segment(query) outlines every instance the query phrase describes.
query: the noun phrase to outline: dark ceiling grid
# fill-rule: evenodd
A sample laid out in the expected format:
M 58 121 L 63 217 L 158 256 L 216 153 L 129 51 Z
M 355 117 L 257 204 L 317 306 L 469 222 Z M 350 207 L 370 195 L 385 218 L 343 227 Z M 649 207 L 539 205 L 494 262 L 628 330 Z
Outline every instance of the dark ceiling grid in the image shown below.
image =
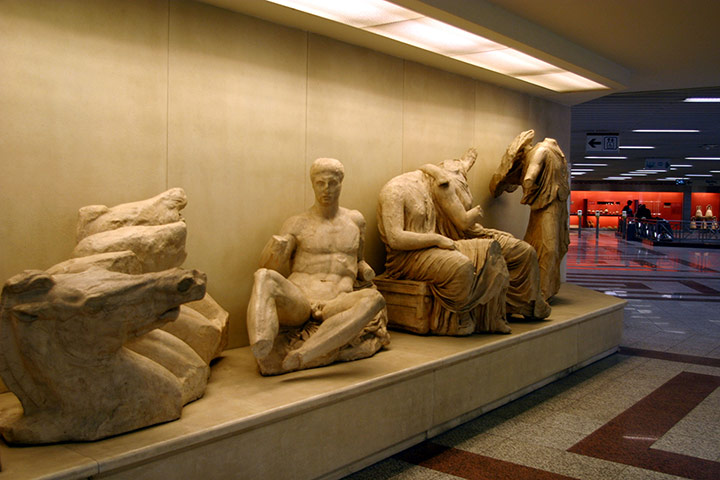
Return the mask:
M 575 185 L 591 182 L 606 183 L 605 177 L 616 176 L 636 170 L 644 170 L 646 159 L 668 159 L 672 164 L 689 165 L 693 167 L 679 167 L 666 173 L 651 174 L 644 177 L 633 177 L 629 180 L 610 182 L 614 184 L 628 184 L 647 183 L 672 185 L 672 182 L 658 180 L 667 177 L 682 177 L 688 174 L 711 174 L 713 177 L 689 177 L 694 185 L 720 186 L 720 173 L 709 173 L 713 170 L 720 170 L 720 161 L 706 160 L 686 160 L 686 157 L 720 157 L 720 103 L 687 103 L 682 101 L 688 97 L 720 97 L 720 87 L 696 89 L 624 93 L 614 94 L 572 107 L 571 151 L 569 160 L 573 165 L 579 163 L 607 163 L 608 167 L 597 167 L 591 172 L 572 178 Z M 619 133 L 621 146 L 655 146 L 654 150 L 620 150 L 616 153 L 586 153 L 585 145 L 587 133 Z M 700 133 L 634 133 L 633 129 L 699 129 Z M 585 159 L 589 156 L 626 156 L 626 160 Z

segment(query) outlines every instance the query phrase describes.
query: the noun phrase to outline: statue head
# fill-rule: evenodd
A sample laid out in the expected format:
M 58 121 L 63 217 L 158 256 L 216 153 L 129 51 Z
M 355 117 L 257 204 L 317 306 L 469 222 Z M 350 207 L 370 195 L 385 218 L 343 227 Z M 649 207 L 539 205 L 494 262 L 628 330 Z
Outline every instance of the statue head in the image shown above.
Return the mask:
M 313 163 L 310 170 L 311 181 L 317 203 L 322 206 L 330 206 L 338 203 L 344 176 L 344 168 L 341 162 L 335 159 L 329 158 L 318 158 Z

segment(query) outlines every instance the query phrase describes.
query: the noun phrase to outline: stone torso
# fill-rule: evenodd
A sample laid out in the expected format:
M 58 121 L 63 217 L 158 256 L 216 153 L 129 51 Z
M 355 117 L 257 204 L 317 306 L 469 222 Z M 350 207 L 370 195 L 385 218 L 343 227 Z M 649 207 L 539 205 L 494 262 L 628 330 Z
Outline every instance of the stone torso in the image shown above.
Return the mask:
M 360 247 L 360 230 L 346 209 L 341 208 L 336 216 L 330 219 L 323 218 L 307 213 L 296 217 L 290 232 L 295 236 L 297 244 L 292 263 L 292 272 L 288 278 L 299 287 L 311 301 L 326 301 L 336 297 L 341 293 L 352 291 L 358 268 L 358 251 Z

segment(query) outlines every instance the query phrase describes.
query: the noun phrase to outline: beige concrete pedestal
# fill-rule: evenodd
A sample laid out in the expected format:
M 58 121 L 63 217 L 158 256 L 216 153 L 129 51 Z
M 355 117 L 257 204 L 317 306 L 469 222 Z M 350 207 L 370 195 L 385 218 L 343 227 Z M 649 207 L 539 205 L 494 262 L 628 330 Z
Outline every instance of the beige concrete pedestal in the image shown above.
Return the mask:
M 616 351 L 621 338 L 624 301 L 566 283 L 552 303 L 553 313 L 547 321 L 513 323 L 513 335 L 475 335 L 468 337 L 429 337 L 393 332 L 391 346 L 372 358 L 274 377 L 260 377 L 249 347 L 230 350 L 216 363 L 204 398 L 186 406 L 180 420 L 97 442 L 31 447 L 10 447 L 0 442 L 1 480 L 21 478 L 84 478 L 88 477 L 141 480 L 163 478 L 205 479 L 248 478 L 279 479 L 339 478 L 529 392 L 580 367 Z M 13 394 L 0 394 L 0 411 L 20 407 Z

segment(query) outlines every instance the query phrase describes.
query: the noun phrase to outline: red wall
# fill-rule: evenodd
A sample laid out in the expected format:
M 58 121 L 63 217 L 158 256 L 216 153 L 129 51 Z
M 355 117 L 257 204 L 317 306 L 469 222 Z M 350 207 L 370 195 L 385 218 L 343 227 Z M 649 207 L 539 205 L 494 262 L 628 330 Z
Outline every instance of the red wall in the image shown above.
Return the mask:
M 633 200 L 632 211 L 637 212 L 637 205 L 644 203 L 654 216 L 663 218 L 667 220 L 682 220 L 682 210 L 683 192 L 621 192 L 599 191 L 572 191 L 570 208 L 571 216 L 571 225 L 577 225 L 577 210 L 584 208 L 585 201 L 587 201 L 587 210 L 585 214 L 589 215 L 589 219 L 594 225 L 596 209 L 601 211 L 600 228 L 617 228 L 618 220 L 622 210 L 628 200 Z M 698 197 L 697 204 L 693 193 L 693 205 L 702 204 L 704 213 L 705 206 L 709 203 L 713 205 L 713 210 L 717 215 L 716 209 L 720 200 L 720 194 L 712 193 L 696 195 L 707 195 L 715 197 Z M 709 198 L 714 198 L 714 204 Z M 614 202 L 604 204 L 600 202 Z M 608 213 L 604 214 L 607 208 Z

